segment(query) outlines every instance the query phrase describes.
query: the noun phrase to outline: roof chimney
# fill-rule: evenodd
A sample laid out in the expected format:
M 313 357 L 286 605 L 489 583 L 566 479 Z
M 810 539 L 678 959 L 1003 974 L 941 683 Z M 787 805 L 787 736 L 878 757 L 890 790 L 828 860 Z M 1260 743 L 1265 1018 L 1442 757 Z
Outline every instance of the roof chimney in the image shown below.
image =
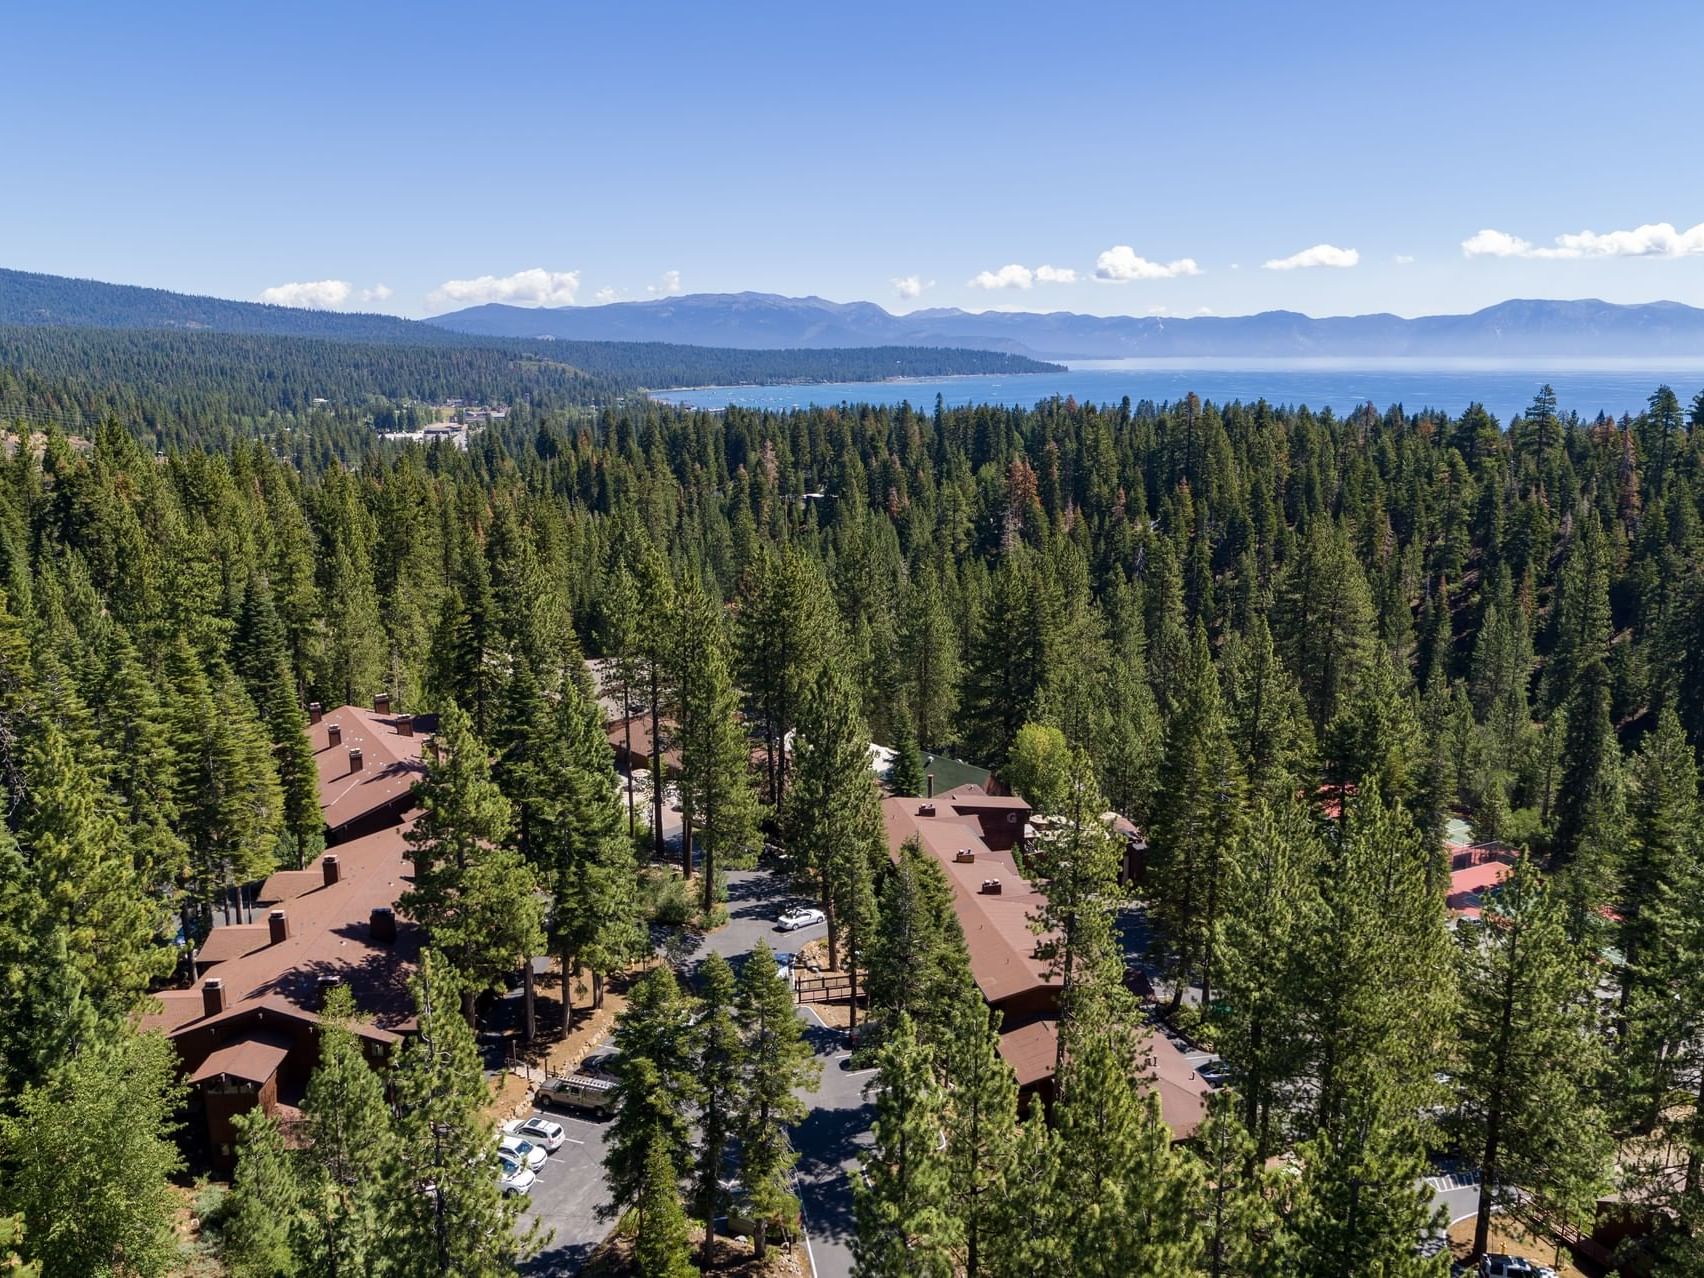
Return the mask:
M 973 863 L 975 859 L 974 851 L 969 848 L 964 848 L 959 850 L 955 855 L 955 862 L 960 863 Z
M 932 772 L 926 774 L 926 797 L 933 798 L 934 794 L 935 776 Z
M 321 722 L 323 715 L 323 708 L 321 702 L 315 701 L 309 703 L 308 708 L 309 719 L 311 724 L 317 724 Z
M 359 772 L 363 769 L 364 759 L 362 748 L 352 747 L 348 752 L 349 773 Z
M 998 895 L 1002 893 L 1002 882 L 997 877 L 983 880 L 980 887 L 980 891 L 984 894 Z
M 917 815 L 921 817 L 932 817 L 936 815 L 936 806 L 931 802 L 927 802 L 919 805 Z
M 404 737 L 412 737 L 414 733 L 414 725 L 413 716 L 405 714 L 395 721 L 395 726 L 397 734 Z
M 374 713 L 387 715 L 390 711 L 390 696 L 388 692 L 375 694 L 373 702 Z
M 203 986 L 204 1015 L 209 1017 L 217 1015 L 226 1010 L 226 998 L 222 980 L 216 976 L 205 979 Z
M 271 910 L 268 916 L 270 943 L 276 945 L 288 939 L 289 933 L 287 914 L 283 908 Z
M 396 942 L 397 930 L 394 908 L 387 906 L 378 906 L 371 910 L 369 924 L 370 937 L 374 942 L 388 944 Z
M 323 884 L 328 887 L 334 885 L 339 881 L 340 875 L 339 860 L 335 854 L 327 854 L 322 858 Z
M 330 746 L 334 747 L 341 744 L 342 736 L 342 730 L 340 724 L 333 723 L 328 726 L 328 741 Z
M 319 999 L 319 1005 L 323 1008 L 331 991 L 343 984 L 341 976 L 330 974 L 320 975 L 317 983 Z

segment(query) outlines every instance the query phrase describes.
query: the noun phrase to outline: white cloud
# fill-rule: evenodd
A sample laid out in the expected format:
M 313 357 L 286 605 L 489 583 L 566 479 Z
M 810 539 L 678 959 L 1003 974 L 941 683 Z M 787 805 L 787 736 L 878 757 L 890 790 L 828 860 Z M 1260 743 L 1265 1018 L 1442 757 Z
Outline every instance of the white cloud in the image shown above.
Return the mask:
M 1263 263 L 1263 269 L 1282 271 L 1320 267 L 1349 268 L 1359 264 L 1359 254 L 1357 250 L 1340 248 L 1330 244 L 1320 243 L 1284 258 L 1269 260 Z
M 615 301 L 618 296 L 617 290 L 611 286 L 603 286 L 594 295 L 594 301 L 601 304 L 606 304 Z
M 1202 272 L 1193 258 L 1185 258 L 1166 263 L 1155 262 L 1140 256 L 1129 245 L 1116 245 L 1099 254 L 1096 261 L 1095 277 L 1100 280 L 1119 283 L 1140 280 L 1155 280 L 1197 275 Z
M 1398 254 L 1393 257 L 1393 262 L 1398 265 L 1407 265 L 1412 264 L 1415 260 L 1414 255 L 1404 254 Z
M 1555 236 L 1554 247 L 1541 247 L 1514 235 L 1491 228 L 1482 229 L 1461 244 L 1465 256 L 1521 257 L 1543 259 L 1568 259 L 1614 257 L 1680 257 L 1704 254 L 1704 222 L 1680 232 L 1671 222 L 1643 224 L 1633 229 L 1599 233 L 1589 230 Z
M 393 295 L 393 290 L 382 282 L 369 288 L 362 290 L 360 296 L 361 301 L 365 303 L 385 301 Z
M 1205 316 L 1214 314 L 1213 308 L 1206 306 L 1196 308 L 1195 315 L 1200 316 Z
M 1029 268 L 1015 263 L 1004 266 L 996 271 L 982 270 L 968 282 L 970 287 L 992 290 L 1016 287 L 1014 288 L 1029 289 L 1034 281 L 1034 272 Z
M 1498 257 L 1527 256 L 1534 252 L 1534 247 L 1530 242 L 1495 229 L 1485 228 L 1461 243 L 1461 247 L 1465 256 L 1494 256 Z
M 498 302 L 526 306 L 567 306 L 573 304 L 580 285 L 580 271 L 554 272 L 535 267 L 502 277 L 487 275 L 476 278 L 446 281 L 430 294 L 429 300 L 433 305 L 456 304 L 464 306 Z
M 332 309 L 342 306 L 353 293 L 353 287 L 348 281 L 327 279 L 319 281 L 287 283 L 265 289 L 259 294 L 258 300 L 264 303 L 290 307 L 317 309 Z
M 678 294 L 682 291 L 681 273 L 679 270 L 669 270 L 664 272 L 659 283 L 647 286 L 647 292 L 654 296 L 666 296 Z
M 895 292 L 900 298 L 910 300 L 918 298 L 923 292 L 935 286 L 935 280 L 923 281 L 919 275 L 914 274 L 909 276 L 895 277 L 890 281 Z
M 1062 268 L 1044 264 L 1033 269 L 1013 262 L 993 271 L 987 270 L 981 271 L 968 282 L 969 287 L 991 290 L 1010 288 L 1028 289 L 1037 283 L 1070 284 L 1076 282 L 1078 277 L 1074 268 Z

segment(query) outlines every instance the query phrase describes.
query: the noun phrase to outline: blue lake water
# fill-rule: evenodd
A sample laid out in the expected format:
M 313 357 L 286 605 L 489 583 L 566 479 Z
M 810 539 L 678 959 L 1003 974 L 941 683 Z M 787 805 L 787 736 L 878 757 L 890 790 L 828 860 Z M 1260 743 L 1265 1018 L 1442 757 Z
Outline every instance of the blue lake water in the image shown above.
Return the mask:
M 1276 404 L 1305 405 L 1316 411 L 1329 406 L 1340 415 L 1370 402 L 1381 411 L 1396 403 L 1411 412 L 1433 407 L 1456 415 L 1476 400 L 1504 423 L 1527 407 L 1541 384 L 1552 384 L 1563 412 L 1575 411 L 1588 420 L 1601 411 L 1615 416 L 1641 411 L 1657 385 L 1669 384 L 1685 408 L 1704 386 L 1704 358 L 1661 361 L 1295 360 L 1224 359 L 1081 361 L 1062 373 L 988 375 L 799 385 L 715 387 L 653 392 L 658 399 L 691 407 L 719 410 L 730 405 L 775 410 L 848 403 L 896 404 L 903 401 L 928 410 L 939 395 L 948 406 L 984 403 L 1027 406 L 1054 396 L 1074 396 L 1078 401 L 1115 404 L 1127 396 L 1134 402 L 1179 400 L 1191 391 L 1214 403 L 1266 401 Z

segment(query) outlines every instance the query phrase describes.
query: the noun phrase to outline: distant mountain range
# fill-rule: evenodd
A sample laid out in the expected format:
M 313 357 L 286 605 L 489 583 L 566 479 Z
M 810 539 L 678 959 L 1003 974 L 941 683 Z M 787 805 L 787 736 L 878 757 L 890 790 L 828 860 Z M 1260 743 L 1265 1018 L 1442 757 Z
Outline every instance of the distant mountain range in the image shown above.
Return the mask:
M 525 308 L 491 303 L 420 321 L 389 316 L 291 308 L 0 269 L 0 324 L 204 331 L 419 346 L 506 345 L 572 363 L 568 349 L 535 344 L 538 338 L 557 343 L 652 343 L 750 352 L 910 347 L 909 358 L 888 367 L 920 376 L 919 348 L 941 352 L 934 371 L 989 371 L 986 357 L 969 361 L 965 352 L 991 352 L 1042 360 L 1136 357 L 1344 357 L 1639 358 L 1704 357 L 1704 310 L 1673 302 L 1621 305 L 1594 300 L 1512 300 L 1469 314 L 1403 318 L 1388 314 L 1316 318 L 1285 310 L 1235 317 L 1177 318 L 930 309 L 897 316 L 870 302 L 843 303 L 759 293 L 707 294 L 564 308 Z M 1039 371 L 1012 357 L 1001 371 Z M 821 372 L 815 367 L 800 372 L 805 381 Z
M 1512 300 L 1469 314 L 1404 318 L 1389 314 L 1315 318 L 1287 310 L 1246 316 L 1180 318 L 928 309 L 897 316 L 869 302 L 842 303 L 751 292 L 700 295 L 540 310 L 492 303 L 435 317 L 425 322 L 468 334 L 559 339 L 657 341 L 728 347 L 946 346 L 1000 350 L 1046 360 L 1136 357 L 1646 357 L 1704 356 L 1704 310 L 1673 302 L 1621 305 L 1594 300 Z

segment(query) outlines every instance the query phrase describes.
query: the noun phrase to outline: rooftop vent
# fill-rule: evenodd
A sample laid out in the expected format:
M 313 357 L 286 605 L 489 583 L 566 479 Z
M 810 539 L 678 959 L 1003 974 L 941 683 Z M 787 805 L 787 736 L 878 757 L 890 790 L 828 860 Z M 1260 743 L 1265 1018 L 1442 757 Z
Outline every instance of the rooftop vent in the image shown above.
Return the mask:
M 338 857 L 334 854 L 326 854 L 322 860 L 323 883 L 328 887 L 336 884 L 340 878 L 340 870 Z

